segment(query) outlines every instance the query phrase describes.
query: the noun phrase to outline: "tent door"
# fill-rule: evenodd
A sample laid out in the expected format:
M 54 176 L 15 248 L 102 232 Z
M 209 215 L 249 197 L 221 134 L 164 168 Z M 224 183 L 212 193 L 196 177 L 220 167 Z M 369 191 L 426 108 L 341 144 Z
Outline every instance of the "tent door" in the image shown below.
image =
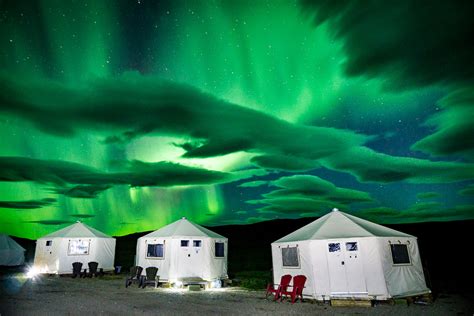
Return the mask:
M 363 296 L 367 294 L 366 284 L 365 281 L 359 247 L 359 243 L 354 241 L 350 241 L 346 242 L 328 242 L 328 258 L 331 293 L 334 296 Z
M 190 239 L 187 246 L 181 246 L 178 252 L 179 253 L 178 258 L 177 270 L 180 277 L 201 277 L 203 268 L 204 259 L 203 257 L 202 240 Z

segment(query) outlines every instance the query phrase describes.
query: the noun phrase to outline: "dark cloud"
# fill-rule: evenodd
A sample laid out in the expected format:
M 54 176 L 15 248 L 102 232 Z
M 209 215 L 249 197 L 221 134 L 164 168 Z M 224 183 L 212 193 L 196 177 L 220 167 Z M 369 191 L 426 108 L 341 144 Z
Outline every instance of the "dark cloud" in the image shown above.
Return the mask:
M 94 81 L 84 86 L 71 87 L 46 80 L 39 82 L 12 81 L 6 76 L 0 76 L 0 111 L 21 116 L 40 126 L 46 126 L 50 129 L 58 127 L 57 133 L 67 130 L 72 134 L 77 128 L 100 129 L 114 133 L 114 139 L 126 142 L 143 135 L 171 135 L 190 140 L 177 145 L 185 150 L 185 157 L 211 157 L 242 151 L 260 153 L 251 161 L 261 167 L 291 171 L 317 169 L 321 160 L 326 161 L 325 165 L 333 169 L 351 172 L 363 181 L 391 182 L 405 180 L 425 182 L 451 182 L 473 177 L 472 167 L 465 164 L 447 163 L 396 157 L 376 153 L 360 146 L 372 138 L 349 131 L 330 128 L 292 124 L 261 112 L 223 101 L 188 86 L 133 74 L 127 74 L 117 79 L 103 79 Z M 202 179 L 202 171 L 189 169 L 191 183 L 179 182 L 174 175 L 168 178 L 152 175 L 123 173 L 119 174 L 108 174 L 86 167 L 63 162 L 54 167 L 52 174 L 35 167 L 39 175 L 35 175 L 36 179 L 61 185 L 66 183 L 83 184 L 101 184 L 162 185 L 195 184 L 192 174 Z M 158 174 L 167 173 L 161 171 L 182 168 L 161 162 L 144 167 L 138 163 L 130 167 L 141 169 L 159 169 Z M 231 176 L 214 172 L 205 172 L 211 179 L 196 184 L 228 182 Z M 77 176 L 64 179 L 68 175 L 60 169 L 77 169 Z M 22 179 L 27 180 L 27 174 L 15 174 Z M 369 158 L 371 163 L 359 159 Z M 357 157 L 350 157 L 351 153 L 356 153 Z
M 72 217 L 79 218 L 83 219 L 96 217 L 96 215 L 88 214 L 70 214 L 72 215 L 68 215 Z
M 458 154 L 472 160 L 474 152 L 474 91 L 471 87 L 453 92 L 438 102 L 438 106 L 443 110 L 430 118 L 425 124 L 436 128 L 436 132 L 422 139 L 414 144 L 410 149 L 417 150 L 436 156 L 442 156 Z
M 293 176 L 283 177 L 270 183 L 279 188 L 263 195 L 263 199 L 246 201 L 250 204 L 267 204 L 257 210 L 260 212 L 284 213 L 289 214 L 311 213 L 315 216 L 321 212 L 326 212 L 333 208 L 338 208 L 342 210 L 348 210 L 351 203 L 366 202 L 372 202 L 375 200 L 366 192 L 337 187 L 333 184 L 316 176 L 304 175 L 295 175 Z
M 417 199 L 426 199 L 437 198 L 441 196 L 441 194 L 437 192 L 422 192 L 417 194 Z
M 474 25 L 474 1 L 361 1 L 302 0 L 301 3 L 306 14 L 314 13 L 313 17 L 316 25 L 328 22 L 329 28 L 335 37 L 343 41 L 343 48 L 346 53 L 345 72 L 351 76 L 381 77 L 393 88 L 410 88 L 438 83 L 459 84 L 473 83 L 474 71 L 472 64 L 472 56 L 474 56 L 474 41 L 472 41 Z
M 374 201 L 370 195 L 366 192 L 350 189 L 337 187 L 332 183 L 316 176 L 306 175 L 295 175 L 293 176 L 283 177 L 271 183 L 278 188 L 282 188 L 263 195 L 265 198 L 288 197 L 296 197 L 294 196 L 308 197 L 319 200 L 326 200 L 332 203 L 336 203 L 347 204 L 359 202 L 372 202 Z
M 339 204 L 326 200 L 319 200 L 310 198 L 300 197 L 294 197 L 290 196 L 288 197 L 278 197 L 270 199 L 265 199 L 258 201 L 260 205 L 261 204 L 269 204 L 258 209 L 258 213 L 276 213 L 289 214 L 312 213 L 314 214 L 319 213 L 324 213 L 331 209 L 335 207 L 342 210 L 346 210 L 347 208 L 345 205 Z
M 459 195 L 466 196 L 474 196 L 474 184 L 471 184 L 464 188 L 459 191 L 458 192 Z
M 378 207 L 366 209 L 362 209 L 356 212 L 353 212 L 354 215 L 379 223 L 411 223 L 433 221 L 448 221 L 459 220 L 474 219 L 474 205 L 459 205 L 452 207 L 446 208 L 441 204 L 437 202 L 418 202 L 406 209 L 401 211 L 385 207 Z
M 270 182 L 269 181 L 265 181 L 260 180 L 256 181 L 245 182 L 239 185 L 239 187 L 250 188 L 258 187 L 261 186 L 266 185 Z
M 292 124 L 261 112 L 223 101 L 189 86 L 161 80 L 155 77 L 147 77 L 128 73 L 117 79 L 99 79 L 84 86 L 77 85 L 73 87 L 47 80 L 26 82 L 22 81 L 14 81 L 7 75 L 0 76 L 0 112 L 21 117 L 32 122 L 45 131 L 68 136 L 81 128 L 105 130 L 115 133 L 104 142 L 128 142 L 137 137 L 151 134 L 170 135 L 183 137 L 191 141 L 176 145 L 186 150 L 184 157 L 214 157 L 240 151 L 268 153 L 272 155 L 296 156 L 302 159 L 317 159 L 348 148 L 362 144 L 367 141 L 369 137 L 345 130 Z
M 111 185 L 79 185 L 68 188 L 59 188 L 53 189 L 56 193 L 75 198 L 93 198 L 97 197 L 98 194 L 112 187 Z
M 391 156 L 376 152 L 366 147 L 359 147 L 333 155 L 322 161 L 323 165 L 328 168 L 340 171 L 345 171 L 351 173 L 361 182 L 380 182 L 385 183 L 405 180 L 414 183 L 448 183 L 466 180 L 474 178 L 474 164 L 451 162 L 435 162 L 427 160 L 412 158 Z
M 252 169 L 239 171 L 232 173 L 222 172 L 186 166 L 180 164 L 168 162 L 147 163 L 139 161 L 128 161 L 121 165 L 124 171 L 111 173 L 102 172 L 96 169 L 75 163 L 60 161 L 35 159 L 20 157 L 0 157 L 0 181 L 29 181 L 58 184 L 64 187 L 65 184 L 80 184 L 70 189 L 59 188 L 59 193 L 77 197 L 90 197 L 94 194 L 98 194 L 101 190 L 113 185 L 150 186 L 168 187 L 180 185 L 202 185 L 232 182 L 258 175 L 264 175 L 266 171 Z
M 51 205 L 52 204 L 57 200 L 53 198 L 45 198 L 40 200 L 18 201 L 0 201 L 0 208 L 25 209 L 36 209 Z
M 436 156 L 459 154 L 472 161 L 474 152 L 474 127 L 472 123 L 474 119 L 474 93 L 472 87 L 474 83 L 474 68 L 471 63 L 474 52 L 473 30 L 474 26 L 474 1 L 359 1 L 301 0 L 304 11 L 313 18 L 316 25 L 327 22 L 334 36 L 342 41 L 346 53 L 345 72 L 350 76 L 380 77 L 391 89 L 409 89 L 437 84 L 445 87 L 452 93 L 440 102 L 441 111 L 433 116 L 427 121 L 427 125 L 437 128 L 435 132 L 415 143 L 411 148 Z M 405 177 L 395 174 L 387 174 L 388 178 Z
M 319 168 L 320 164 L 315 160 L 302 158 L 293 156 L 275 155 L 261 155 L 259 156 L 252 157 L 250 161 L 254 164 L 263 168 L 270 169 L 282 170 L 287 171 L 307 171 Z
M 31 223 L 45 225 L 57 225 L 70 224 L 75 223 L 74 221 L 60 220 L 40 220 L 36 221 L 25 221 L 22 223 Z

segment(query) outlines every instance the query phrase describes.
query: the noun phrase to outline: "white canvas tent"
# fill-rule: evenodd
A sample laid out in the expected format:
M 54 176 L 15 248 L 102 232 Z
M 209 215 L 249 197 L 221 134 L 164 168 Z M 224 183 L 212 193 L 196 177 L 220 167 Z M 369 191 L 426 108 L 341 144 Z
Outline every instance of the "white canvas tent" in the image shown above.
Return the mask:
M 160 229 L 139 238 L 137 242 L 136 264 L 144 268 L 144 272 L 147 267 L 153 266 L 158 268 L 158 274 L 161 281 L 173 283 L 191 278 L 201 279 L 207 281 L 220 280 L 227 279 L 227 250 L 228 240 L 224 237 L 190 221 L 183 217 L 182 219 L 172 223 Z
M 384 300 L 390 298 L 412 296 L 431 292 L 426 285 L 416 237 L 370 222 L 334 209 L 332 212 L 280 239 L 271 244 L 272 253 L 274 281 L 278 283 L 282 275 L 287 274 L 296 275 L 301 274 L 306 275 L 307 280 L 303 294 L 319 300 L 325 300 L 333 298 L 352 298 Z
M 74 224 L 38 239 L 36 245 L 34 264 L 34 269 L 40 273 L 48 273 L 63 274 L 72 273 L 72 262 L 83 262 L 83 268 L 88 268 L 88 262 L 95 261 L 99 263 L 98 268 L 107 271 L 114 270 L 115 239 L 81 222 L 78 222 Z
M 22 247 L 15 241 L 7 235 L 3 234 L 0 234 L 0 266 L 12 266 L 23 265 L 25 260 L 25 256 L 24 255 L 25 249 Z

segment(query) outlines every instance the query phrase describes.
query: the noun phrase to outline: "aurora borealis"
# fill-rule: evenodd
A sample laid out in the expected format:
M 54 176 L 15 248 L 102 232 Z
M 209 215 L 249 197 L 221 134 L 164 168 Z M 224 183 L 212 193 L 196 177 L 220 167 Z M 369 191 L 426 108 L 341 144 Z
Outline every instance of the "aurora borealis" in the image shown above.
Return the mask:
M 202 225 L 244 224 L 279 218 L 317 217 L 335 207 L 360 217 L 380 223 L 405 223 L 474 219 L 474 78 L 472 33 L 474 10 L 471 1 L 447 2 L 275 1 L 69 1 L 60 0 L 28 1 L 0 1 L 0 232 L 33 239 L 80 220 L 112 236 L 156 229 L 184 216 Z

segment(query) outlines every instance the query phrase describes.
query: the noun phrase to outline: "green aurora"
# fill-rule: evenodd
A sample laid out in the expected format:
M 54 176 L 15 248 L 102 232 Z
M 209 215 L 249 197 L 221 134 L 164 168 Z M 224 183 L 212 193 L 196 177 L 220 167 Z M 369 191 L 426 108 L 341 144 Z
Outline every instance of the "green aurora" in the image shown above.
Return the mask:
M 378 223 L 403 223 L 474 219 L 474 103 L 471 31 L 473 27 L 473 5 L 468 2 L 397 3 L 346 1 L 106 1 L 0 1 L 0 232 L 22 237 L 37 238 L 79 220 L 113 236 L 156 229 L 184 216 L 203 225 L 245 224 L 278 218 L 317 217 L 335 207 Z

